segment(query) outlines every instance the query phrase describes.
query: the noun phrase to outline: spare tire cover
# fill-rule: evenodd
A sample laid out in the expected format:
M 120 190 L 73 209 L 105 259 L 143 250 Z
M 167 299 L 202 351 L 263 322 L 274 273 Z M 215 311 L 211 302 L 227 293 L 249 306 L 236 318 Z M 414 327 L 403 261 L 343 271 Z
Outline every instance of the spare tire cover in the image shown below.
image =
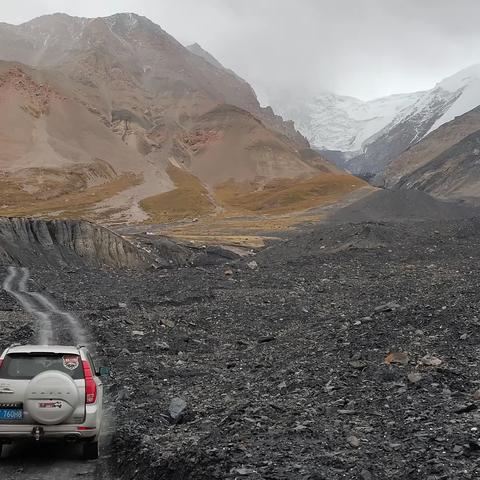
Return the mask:
M 78 404 L 79 398 L 77 387 L 75 383 L 71 377 L 65 373 L 55 370 L 43 372 L 39 374 L 30 381 L 25 393 L 24 408 L 34 420 L 41 424 L 48 425 L 60 424 L 71 416 Z

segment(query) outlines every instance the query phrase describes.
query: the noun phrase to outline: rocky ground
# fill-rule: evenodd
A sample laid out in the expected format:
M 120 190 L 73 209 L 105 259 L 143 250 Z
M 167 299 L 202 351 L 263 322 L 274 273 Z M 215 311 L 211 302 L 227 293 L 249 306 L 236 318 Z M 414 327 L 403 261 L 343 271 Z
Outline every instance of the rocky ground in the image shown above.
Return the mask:
M 311 480 L 362 479 L 477 479 L 480 474 L 480 373 L 479 369 L 480 303 L 480 268 L 477 259 L 480 243 L 480 219 L 434 221 L 324 224 L 288 237 L 251 258 L 231 260 L 229 264 L 141 272 L 87 268 L 37 268 L 32 273 L 36 287 L 78 316 L 90 333 L 92 346 L 104 363 L 114 367 L 108 389 L 116 429 L 112 442 L 104 448 L 103 465 L 117 479 L 307 479 Z M 21 314 L 15 302 L 3 292 L 0 296 L 2 346 L 14 341 L 27 341 L 34 336 L 34 325 Z

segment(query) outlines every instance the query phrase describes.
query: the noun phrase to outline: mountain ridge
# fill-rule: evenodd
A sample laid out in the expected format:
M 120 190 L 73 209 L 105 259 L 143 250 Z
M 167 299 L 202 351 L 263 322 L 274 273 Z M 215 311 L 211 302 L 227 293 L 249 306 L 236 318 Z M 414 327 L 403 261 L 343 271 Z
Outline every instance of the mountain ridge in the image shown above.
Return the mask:
M 478 167 L 480 160 L 480 106 L 444 124 L 407 150 L 390 164 L 383 174 L 377 177 L 376 181 L 391 189 L 415 189 L 424 191 L 440 198 L 449 199 L 477 200 L 480 196 L 480 171 Z
M 180 90 L 187 92 L 192 89 L 197 89 L 201 95 L 207 95 L 218 103 L 229 103 L 249 111 L 265 122 L 269 127 L 281 132 L 302 148 L 309 147 L 308 142 L 295 130 L 292 122 L 285 122 L 270 109 L 261 107 L 251 86 L 237 75 L 227 69 L 217 67 L 215 75 L 210 72 L 211 63 L 207 67 L 203 58 L 190 51 L 160 27 L 145 17 L 129 13 L 96 18 L 72 17 L 65 14 L 46 15 L 17 26 L 5 24 L 0 29 L 0 58 L 39 67 L 54 67 L 75 78 L 87 82 L 96 80 L 89 78 L 88 71 L 75 72 L 79 66 L 83 70 L 94 63 L 102 67 L 102 51 L 112 51 L 117 55 L 112 63 L 104 66 L 105 70 L 115 68 L 116 64 L 121 64 L 122 69 L 128 72 L 130 81 L 140 83 L 152 95 L 160 88 L 173 89 L 178 94 Z M 155 54 L 159 51 L 169 52 L 161 58 Z M 205 111 L 211 108 L 210 104 L 203 107 Z
M 15 57 L 32 62 L 33 66 L 15 62 L 0 61 L 0 121 L 1 129 L 0 180 L 3 196 L 0 214 L 13 216 L 34 215 L 81 218 L 112 222 L 169 221 L 230 212 L 234 194 L 242 185 L 246 195 L 242 204 L 249 208 L 249 196 L 256 197 L 267 188 L 273 199 L 258 206 L 258 211 L 278 211 L 280 201 L 283 212 L 325 201 L 322 189 L 325 184 L 338 185 L 338 196 L 364 185 L 331 165 L 317 153 L 310 150 L 308 142 L 270 109 L 261 107 L 251 86 L 231 71 L 213 65 L 190 51 L 148 19 L 130 13 L 95 19 L 73 18 L 64 14 L 42 17 L 17 26 L 0 26 L 0 58 Z M 290 182 L 299 180 L 308 191 L 289 196 Z M 305 179 L 317 179 L 307 185 Z

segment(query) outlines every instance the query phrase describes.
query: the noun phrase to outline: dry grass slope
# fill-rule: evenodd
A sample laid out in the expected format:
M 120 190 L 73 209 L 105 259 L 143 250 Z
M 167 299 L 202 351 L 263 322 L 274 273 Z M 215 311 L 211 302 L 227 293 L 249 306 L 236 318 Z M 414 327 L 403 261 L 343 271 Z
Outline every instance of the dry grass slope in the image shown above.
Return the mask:
M 25 183 L 21 184 L 11 177 L 0 177 L 0 189 L 1 193 L 0 208 L 0 216 L 41 216 L 47 218 L 64 218 L 98 220 L 100 215 L 94 211 L 99 203 L 114 196 L 132 186 L 140 183 L 141 177 L 131 174 L 127 174 L 116 178 L 107 183 L 80 190 L 74 188 L 70 189 L 70 193 L 62 193 L 56 196 L 41 199 L 42 192 L 29 193 L 23 188 Z M 46 193 L 50 191 L 48 182 L 42 186 L 42 191 Z
M 319 175 L 306 179 L 291 179 L 277 180 L 269 183 L 260 189 L 253 183 L 236 184 L 232 182 L 225 183 L 217 188 L 215 192 L 219 203 L 232 213 L 241 214 L 260 213 L 279 214 L 305 210 L 311 208 L 335 202 L 345 195 L 367 184 L 362 180 L 349 175 L 332 173 Z
M 240 185 L 232 183 L 221 187 L 221 195 L 217 195 L 217 201 L 223 196 L 225 209 L 222 213 L 203 217 L 197 222 L 179 222 L 161 226 L 151 226 L 152 231 L 199 245 L 208 244 L 217 244 L 256 248 L 263 246 L 265 241 L 276 237 L 278 233 L 293 229 L 300 224 L 316 223 L 325 218 L 332 206 L 352 201 L 350 199 L 369 194 L 374 188 L 354 177 L 334 174 L 326 178 L 315 178 L 301 180 L 285 186 L 285 181 L 275 183 L 265 190 L 255 190 L 255 185 Z M 266 206 L 270 209 L 252 210 Z M 300 192 L 296 191 L 297 186 L 301 188 Z M 227 196 L 230 204 L 225 203 Z
M 171 191 L 159 194 L 145 199 L 140 202 L 140 206 L 150 215 L 150 221 L 159 223 L 175 221 L 180 219 L 196 217 L 206 215 L 215 211 L 215 207 L 211 201 L 207 190 L 195 176 L 177 167 L 169 166 L 167 172 L 177 188 Z

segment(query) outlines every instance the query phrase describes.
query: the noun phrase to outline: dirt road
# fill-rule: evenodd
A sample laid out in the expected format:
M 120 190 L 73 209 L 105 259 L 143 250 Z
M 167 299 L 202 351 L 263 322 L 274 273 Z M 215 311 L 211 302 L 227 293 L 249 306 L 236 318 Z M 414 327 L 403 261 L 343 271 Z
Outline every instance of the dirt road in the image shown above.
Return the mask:
M 0 463 L 0 477 L 5 480 L 41 480 L 72 479 L 79 477 L 87 480 L 100 478 L 105 479 L 110 478 L 106 470 L 104 457 L 94 461 L 87 462 L 81 459 L 81 449 L 79 445 L 55 444 L 38 444 L 27 442 L 6 447 Z M 47 298 L 44 294 L 30 290 L 29 286 L 30 278 L 30 271 L 26 268 L 9 267 L 8 273 L 3 283 L 3 289 L 16 299 L 31 316 L 34 321 L 36 335 L 39 344 L 85 344 L 87 337 L 82 325 L 73 315 L 58 308 L 53 301 Z

